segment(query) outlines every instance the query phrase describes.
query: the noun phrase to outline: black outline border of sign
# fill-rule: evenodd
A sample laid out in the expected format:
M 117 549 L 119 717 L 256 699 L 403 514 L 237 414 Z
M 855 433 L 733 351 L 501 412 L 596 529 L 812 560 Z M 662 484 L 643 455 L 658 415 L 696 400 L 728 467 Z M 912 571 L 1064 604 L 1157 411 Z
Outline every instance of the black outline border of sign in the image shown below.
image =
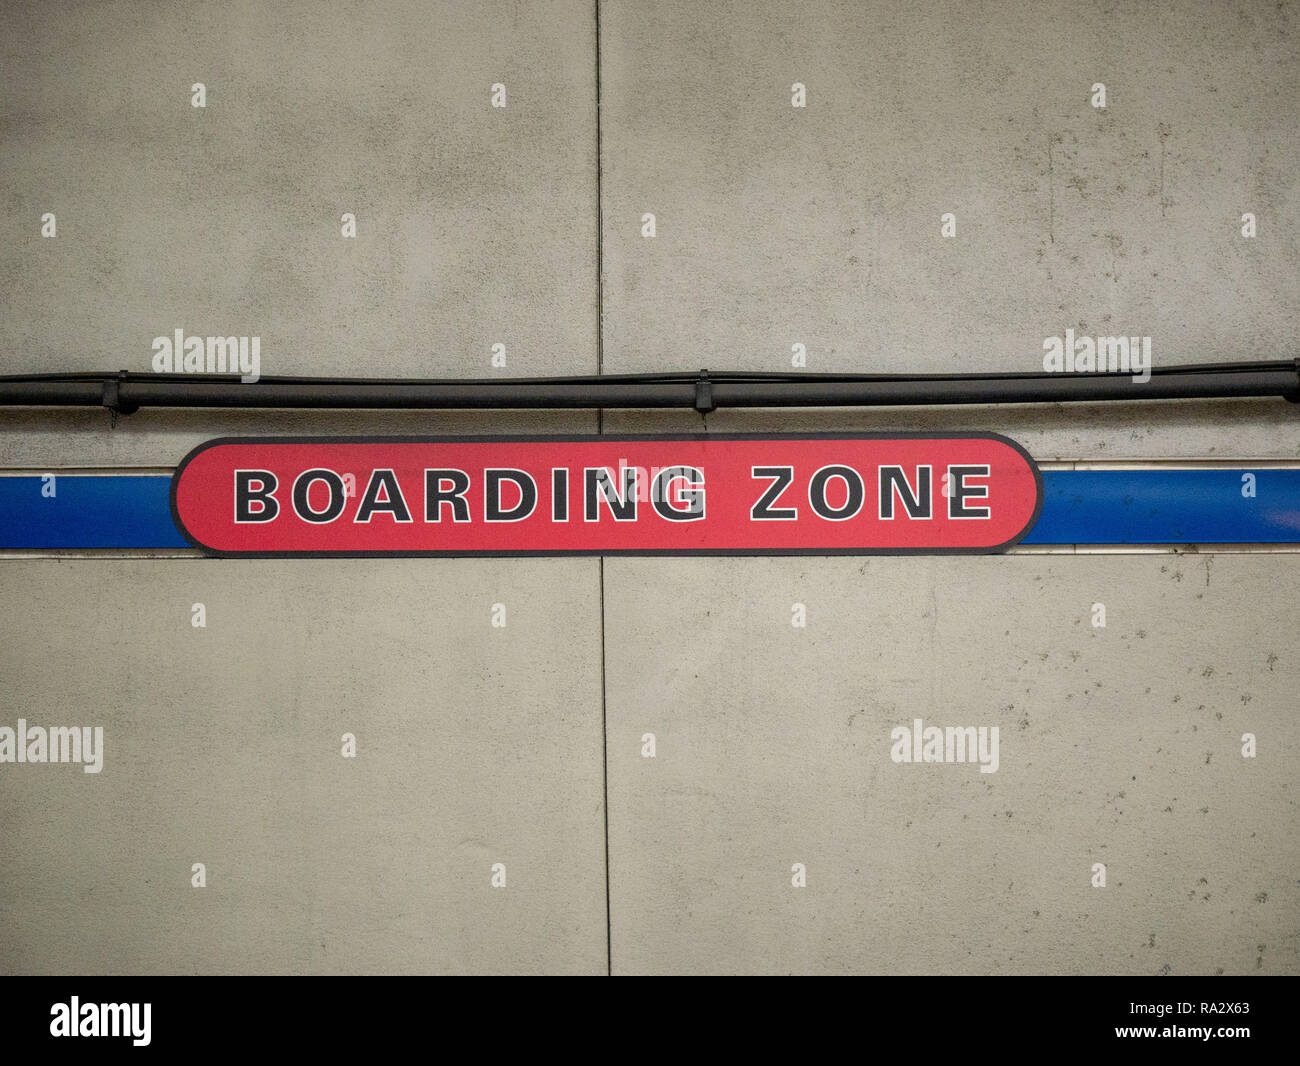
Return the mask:
M 1036 525 L 1044 504 L 1044 486 L 1041 470 L 1023 446 L 1002 434 L 959 431 L 955 432 L 838 433 L 834 432 L 774 433 L 632 434 L 562 434 L 343 436 L 258 436 L 213 438 L 192 449 L 174 470 L 169 489 L 169 506 L 176 529 L 195 548 L 214 558 L 335 558 L 526 558 L 603 557 L 784 557 L 998 555 L 1017 545 Z M 230 551 L 214 549 L 197 540 L 180 520 L 176 500 L 179 479 L 191 461 L 202 452 L 217 446 L 273 444 L 506 443 L 548 442 L 559 443 L 707 441 L 858 440 L 901 440 L 906 439 L 948 440 L 959 439 L 992 440 L 1006 445 L 1021 455 L 1034 475 L 1036 498 L 1031 518 L 1015 537 L 999 545 L 972 548 L 798 549 L 623 549 L 419 551 Z

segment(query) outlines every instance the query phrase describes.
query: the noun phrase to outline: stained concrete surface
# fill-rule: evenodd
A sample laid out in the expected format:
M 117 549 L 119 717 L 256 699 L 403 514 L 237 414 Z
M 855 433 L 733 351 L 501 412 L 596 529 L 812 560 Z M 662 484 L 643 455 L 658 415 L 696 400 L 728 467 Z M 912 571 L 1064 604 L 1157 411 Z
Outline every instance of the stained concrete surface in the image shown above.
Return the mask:
M 6 972 L 103 973 L 377 972 L 602 973 L 606 970 L 602 763 L 599 642 L 597 565 L 591 560 L 482 561 L 372 560 L 340 567 L 325 561 L 95 560 L 5 560 L 0 588 L 0 613 L 11 620 L 0 654 L 6 693 L 3 725 L 104 727 L 103 769 L 90 775 L 75 765 L 5 765 L 0 784 L 5 833 L 0 834 L 0 968 Z M 190 886 L 195 862 L 206 865 L 207 887 Z M 345 732 L 356 738 L 356 758 L 341 757 Z M 205 605 L 206 627 L 191 625 L 194 603 Z M 496 862 L 505 865 L 505 887 L 491 886 Z M 497 603 L 505 606 L 505 626 L 491 625 Z
M 606 561 L 606 633 L 613 956 L 615 973 L 1294 973 L 1300 966 L 1295 868 L 1300 822 L 1293 769 L 1300 745 L 1294 706 L 1299 675 L 1285 648 L 1300 608 L 1295 556 L 1097 556 L 681 561 L 670 571 L 654 560 Z M 891 760 L 891 728 L 924 725 L 999 727 L 998 770 L 984 774 L 972 763 L 897 763 Z M 1257 736 L 1258 756 L 1243 759 L 1241 737 Z M 1106 888 L 1092 888 L 1094 862 L 1107 866 Z M 795 862 L 806 866 L 806 888 L 791 885 Z M 791 625 L 796 602 L 806 608 L 806 629 Z M 1104 629 L 1091 624 L 1098 601 L 1107 609 Z M 644 756 L 646 733 L 655 734 L 655 757 Z
M 488 375 L 492 344 L 503 342 L 512 374 L 594 372 L 595 146 L 594 22 L 589 4 L 568 0 L 537 6 L 514 0 L 472 4 L 410 0 L 361 5 L 302 2 L 268 5 L 251 1 L 216 5 L 7 3 L 0 66 L 5 148 L 0 169 L 7 207 L 0 219 L 0 286 L 5 291 L 0 339 L 5 373 L 150 368 L 152 339 L 180 327 L 193 334 L 260 335 L 262 374 L 420 377 Z M 55 213 L 59 236 L 40 240 L 41 214 Z M 491 107 L 491 86 L 506 84 L 506 108 Z M 356 215 L 356 239 L 340 235 L 344 212 Z M 206 108 L 190 104 L 194 83 L 206 85 Z
M 907 5 L 849 0 L 805 4 L 669 1 L 604 5 L 602 68 L 605 360 L 607 372 L 649 371 L 672 365 L 788 370 L 792 343 L 806 344 L 810 372 L 1003 371 L 1041 369 L 1043 338 L 1064 333 L 1150 335 L 1158 364 L 1288 356 L 1300 301 L 1300 186 L 1297 178 L 1300 38 L 1295 4 L 997 2 Z M 1258 237 L 1242 239 L 1240 216 L 1257 215 Z M 1108 88 L 1106 110 L 1089 106 L 1094 83 Z M 807 108 L 791 107 L 791 86 L 806 85 Z M 656 214 L 656 238 L 641 237 L 644 212 Z M 943 213 L 956 215 L 956 238 L 941 237 Z

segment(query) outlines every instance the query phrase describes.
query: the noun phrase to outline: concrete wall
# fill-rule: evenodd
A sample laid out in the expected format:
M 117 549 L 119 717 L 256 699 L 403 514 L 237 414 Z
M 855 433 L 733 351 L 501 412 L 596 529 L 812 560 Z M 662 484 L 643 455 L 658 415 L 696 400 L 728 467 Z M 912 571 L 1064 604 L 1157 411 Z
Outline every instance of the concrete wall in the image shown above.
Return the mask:
M 105 726 L 105 770 L 0 765 L 0 972 L 1300 972 L 1295 705 L 1296 555 L 1021 554 L 979 559 L 650 559 L 267 561 L 17 556 L 0 559 L 0 720 Z M 478 377 L 694 369 L 786 370 L 798 342 L 812 371 L 1032 370 L 1063 329 L 1151 335 L 1158 363 L 1291 356 L 1300 269 L 1296 68 L 1297 4 L 630 2 L 159 5 L 123 0 L 104 4 L 8 3 L 0 39 L 0 373 L 149 368 L 152 337 L 172 331 L 261 335 L 263 374 Z M 909 411 L 715 412 L 709 430 L 964 429 L 1007 433 L 1039 459 L 1300 458 L 1294 407 L 1262 401 Z M 0 412 L 0 469 L 169 468 L 200 440 L 242 433 L 697 431 L 695 414 L 145 412 L 111 424 L 104 412 Z M 913 720 L 1000 726 L 1000 770 L 893 764 L 888 729 Z M 1245 731 L 1260 737 L 1257 759 L 1240 757 Z M 1092 603 L 1107 603 L 1107 629 L 1089 625 Z M 357 735 L 358 758 L 340 758 L 342 733 Z M 807 108 L 791 108 L 791 83 L 807 84 Z M 1107 84 L 1107 108 L 1089 106 L 1092 83 Z M 1089 885 L 1094 862 L 1108 864 L 1107 888 Z M 190 626 L 192 603 L 206 603 L 207 629 Z M 341 213 L 356 213 L 357 237 L 340 236 Z M 789 625 L 794 602 L 807 605 L 807 629 Z

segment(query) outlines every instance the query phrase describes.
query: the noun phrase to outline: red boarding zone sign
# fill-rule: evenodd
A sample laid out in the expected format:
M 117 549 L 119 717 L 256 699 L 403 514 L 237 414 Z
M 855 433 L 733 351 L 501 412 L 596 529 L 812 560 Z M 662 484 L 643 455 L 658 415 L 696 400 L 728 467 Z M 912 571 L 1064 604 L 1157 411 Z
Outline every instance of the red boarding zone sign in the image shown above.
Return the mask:
M 1011 547 L 1032 528 L 1042 506 L 1042 477 L 1026 451 L 1005 436 L 954 433 L 877 435 L 497 436 L 362 438 L 225 438 L 205 443 L 186 456 L 172 477 L 171 508 L 177 527 L 193 545 L 212 555 L 231 556 L 831 555 L 992 553 Z

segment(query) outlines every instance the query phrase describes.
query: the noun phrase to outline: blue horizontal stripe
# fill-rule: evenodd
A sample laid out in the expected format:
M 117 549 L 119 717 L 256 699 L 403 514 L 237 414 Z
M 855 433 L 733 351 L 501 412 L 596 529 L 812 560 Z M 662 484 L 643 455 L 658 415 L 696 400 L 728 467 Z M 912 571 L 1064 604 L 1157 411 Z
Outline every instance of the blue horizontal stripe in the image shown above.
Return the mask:
M 1080 470 L 1044 470 L 1044 507 L 1035 525 L 1022 544 L 1107 544 L 1300 543 L 1300 469 L 1239 467 L 1210 469 Z M 1254 475 L 1254 497 L 1243 495 L 1245 474 Z
M 57 475 L 53 482 L 53 496 L 42 495 L 46 482 L 41 476 L 0 476 L 0 549 L 55 549 L 123 548 L 142 549 L 186 548 L 190 546 L 174 525 L 169 506 L 170 476 Z
M 1039 520 L 1021 543 L 1037 545 L 1102 544 L 1300 543 L 1300 469 L 1242 467 L 1214 469 L 1044 471 L 1044 504 Z M 54 496 L 42 495 L 42 476 L 0 476 L 0 549 L 172 549 L 189 547 L 172 522 L 169 506 L 170 477 L 157 475 L 57 475 Z M 1255 496 L 1243 496 L 1243 474 L 1255 475 Z

